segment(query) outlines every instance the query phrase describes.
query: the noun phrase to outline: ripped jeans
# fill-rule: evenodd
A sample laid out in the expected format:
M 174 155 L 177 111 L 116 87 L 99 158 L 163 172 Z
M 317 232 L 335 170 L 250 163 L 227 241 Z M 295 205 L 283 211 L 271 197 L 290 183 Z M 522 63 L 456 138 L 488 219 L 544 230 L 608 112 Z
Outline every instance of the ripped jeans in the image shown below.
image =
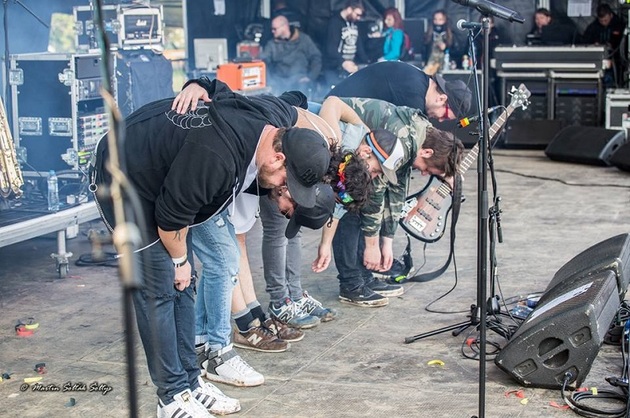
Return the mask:
M 197 285 L 197 296 L 195 304 L 195 344 L 208 343 L 211 351 L 216 351 L 229 345 L 231 340 L 231 301 L 233 289 L 236 283 L 239 266 L 239 250 L 233 226 L 229 220 L 227 210 L 216 215 L 204 222 L 191 228 L 194 253 L 202 264 L 201 275 Z

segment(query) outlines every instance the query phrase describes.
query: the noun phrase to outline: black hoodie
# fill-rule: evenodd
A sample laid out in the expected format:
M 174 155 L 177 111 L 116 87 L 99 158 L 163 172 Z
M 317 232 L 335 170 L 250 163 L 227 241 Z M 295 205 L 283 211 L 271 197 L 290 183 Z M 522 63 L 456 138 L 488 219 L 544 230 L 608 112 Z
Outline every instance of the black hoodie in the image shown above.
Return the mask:
M 297 120 L 297 111 L 284 101 L 272 96 L 262 96 L 252 99 L 234 93 L 222 82 L 215 80 L 205 87 L 211 92 L 212 101 L 198 107 L 196 111 L 180 115 L 170 109 L 173 99 L 165 99 L 145 105 L 127 118 L 124 153 L 128 176 L 140 199 L 146 223 L 146 233 L 150 243 L 157 239 L 157 226 L 167 231 L 178 230 L 186 226 L 202 222 L 225 208 L 242 187 L 247 168 L 253 157 L 264 126 L 291 127 Z M 102 167 L 109 154 L 107 140 L 99 142 L 96 161 L 97 183 L 110 183 L 111 177 Z M 98 198 L 106 218 L 112 225 L 110 200 Z

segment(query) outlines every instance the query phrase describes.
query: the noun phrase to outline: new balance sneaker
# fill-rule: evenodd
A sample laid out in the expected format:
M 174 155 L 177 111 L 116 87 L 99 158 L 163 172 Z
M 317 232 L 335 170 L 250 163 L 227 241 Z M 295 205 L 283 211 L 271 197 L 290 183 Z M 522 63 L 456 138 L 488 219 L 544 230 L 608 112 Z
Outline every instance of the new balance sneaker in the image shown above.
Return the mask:
M 307 314 L 306 314 L 299 310 L 296 304 L 292 302 L 289 298 L 286 298 L 278 307 L 274 302 L 270 302 L 268 311 L 270 317 L 274 318 L 279 321 L 292 327 L 300 329 L 308 329 L 317 326 L 320 322 L 320 318 Z
M 389 301 L 388 298 L 378 294 L 368 287 L 364 285 L 355 290 L 351 291 L 340 290 L 339 298 L 341 302 L 361 307 L 380 307 L 388 305 Z
M 273 318 L 269 317 L 264 321 L 263 326 L 275 335 L 282 340 L 289 342 L 294 342 L 301 341 L 304 337 L 304 332 L 296 328 L 292 328 Z
M 298 309 L 303 313 L 320 318 L 320 322 L 327 322 L 333 320 L 337 316 L 337 312 L 331 308 L 327 308 L 323 307 L 322 303 L 310 296 L 307 291 L 304 290 L 303 293 L 302 298 L 294 301 Z
M 264 377 L 253 369 L 249 364 L 238 355 L 231 344 L 219 350 L 212 352 L 205 352 L 201 355 L 197 350 L 197 361 L 200 366 L 202 376 L 209 380 L 228 384 L 241 387 L 257 386 L 264 383 Z
M 250 329 L 243 333 L 235 329 L 233 336 L 233 343 L 236 347 L 263 352 L 277 353 L 286 351 L 289 347 L 289 343 L 288 342 L 278 338 L 273 332 L 262 326 L 259 319 L 257 318 L 250 323 Z
M 365 286 L 369 288 L 376 293 L 382 296 L 389 297 L 394 297 L 402 295 L 404 293 L 404 289 L 402 285 L 396 284 L 389 284 L 374 278 L 371 282 L 366 283 Z
M 158 401 L 157 412 L 157 418 L 211 418 L 213 417 L 203 405 L 194 397 L 189 389 L 187 389 L 173 396 L 173 403 L 165 404 L 160 400 Z
M 201 376 L 198 376 L 199 387 L 192 391 L 192 396 L 203 405 L 211 413 L 219 415 L 225 415 L 235 413 L 241 410 L 240 402 L 236 399 L 227 396 L 218 388 L 212 384 L 203 380 Z

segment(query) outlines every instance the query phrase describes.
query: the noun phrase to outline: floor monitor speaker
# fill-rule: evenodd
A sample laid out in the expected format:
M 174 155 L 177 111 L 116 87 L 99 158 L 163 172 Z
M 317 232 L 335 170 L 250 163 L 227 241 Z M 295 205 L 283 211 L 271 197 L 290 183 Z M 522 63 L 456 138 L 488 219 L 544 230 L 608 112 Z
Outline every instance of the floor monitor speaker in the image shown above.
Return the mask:
M 558 132 L 546 149 L 545 153 L 549 158 L 553 160 L 586 164 L 604 166 L 610 165 L 610 160 L 615 151 L 626 142 L 626 136 L 625 131 L 607 129 L 589 126 L 569 126 Z
M 545 293 L 541 298 L 539 303 L 545 303 L 555 292 L 551 292 L 557 287 L 560 292 L 573 286 L 573 282 L 583 277 L 592 275 L 605 270 L 611 270 L 615 275 L 617 283 L 619 297 L 620 301 L 624 300 L 627 288 L 630 281 L 630 233 L 625 233 L 609 238 L 590 247 L 574 257 L 564 265 L 557 271 L 547 287 Z
M 610 164 L 624 171 L 630 171 L 630 142 L 626 142 L 626 143 L 617 149 L 613 154 L 610 160 Z
M 556 389 L 562 387 L 566 378 L 568 386 L 580 386 L 588 373 L 620 305 L 617 293 L 616 277 L 612 270 L 606 270 L 587 277 L 585 280 L 577 281 L 569 289 L 554 289 L 550 298 L 544 303 L 539 304 L 515 333 L 495 359 L 496 365 L 524 386 L 538 387 Z

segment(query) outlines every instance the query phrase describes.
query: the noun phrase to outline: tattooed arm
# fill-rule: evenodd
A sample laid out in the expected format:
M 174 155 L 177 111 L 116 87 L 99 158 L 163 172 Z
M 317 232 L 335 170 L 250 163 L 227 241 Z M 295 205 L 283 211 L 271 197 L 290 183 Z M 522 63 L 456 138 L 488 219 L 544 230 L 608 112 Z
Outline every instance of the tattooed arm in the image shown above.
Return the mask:
M 158 233 L 162 242 L 172 259 L 180 259 L 187 255 L 186 237 L 188 232 L 188 227 L 186 227 L 176 231 L 166 231 L 158 227 Z M 188 260 L 180 267 L 175 266 L 175 275 L 174 284 L 177 289 L 181 291 L 190 285 L 192 270 L 190 260 Z

